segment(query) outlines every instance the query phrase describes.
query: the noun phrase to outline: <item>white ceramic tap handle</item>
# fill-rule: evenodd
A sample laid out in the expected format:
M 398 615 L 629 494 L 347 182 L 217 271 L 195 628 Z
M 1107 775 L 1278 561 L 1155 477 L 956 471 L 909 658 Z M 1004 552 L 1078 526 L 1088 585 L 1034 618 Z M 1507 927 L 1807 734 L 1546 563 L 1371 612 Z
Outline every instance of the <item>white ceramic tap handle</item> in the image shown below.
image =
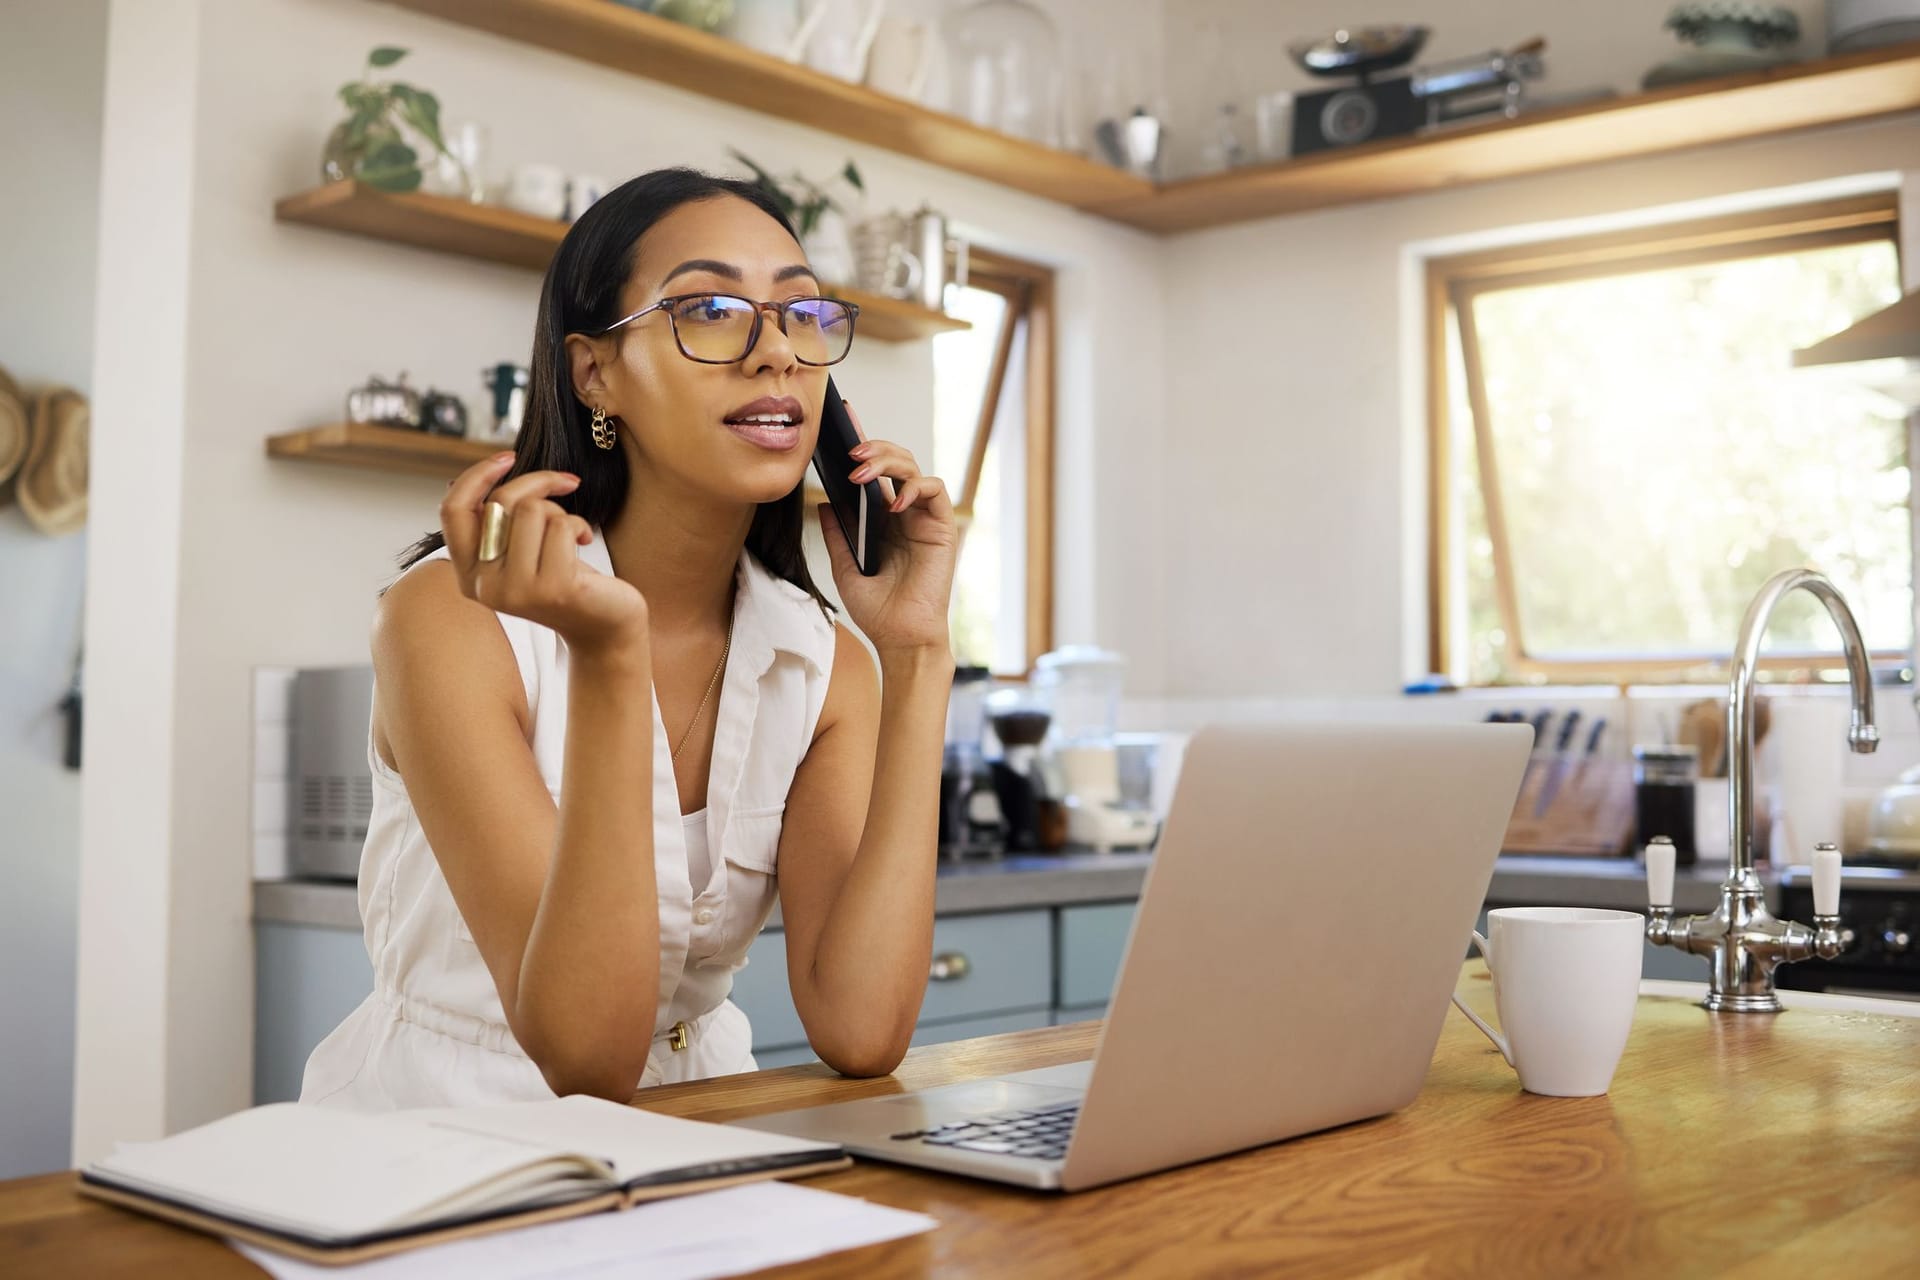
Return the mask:
M 1656 837 L 1646 846 L 1645 857 L 1647 872 L 1649 905 L 1656 908 L 1668 908 L 1672 907 L 1676 852 L 1673 842 L 1668 837 Z
M 1815 914 L 1819 916 L 1834 916 L 1838 914 L 1842 858 L 1837 846 L 1823 842 L 1817 846 L 1812 856 L 1812 888 Z

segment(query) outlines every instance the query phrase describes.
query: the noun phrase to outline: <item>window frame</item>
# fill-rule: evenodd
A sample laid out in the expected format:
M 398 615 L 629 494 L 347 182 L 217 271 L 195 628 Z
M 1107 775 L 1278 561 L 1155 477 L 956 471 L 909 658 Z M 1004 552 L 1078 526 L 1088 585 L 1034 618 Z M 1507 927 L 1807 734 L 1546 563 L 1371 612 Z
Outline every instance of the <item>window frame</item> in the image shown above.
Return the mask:
M 1892 190 L 1864 195 L 1427 259 L 1426 266 L 1428 589 L 1427 652 L 1432 672 L 1455 672 L 1449 621 L 1464 604 L 1454 590 L 1452 476 L 1454 464 L 1447 326 L 1456 319 L 1488 536 L 1493 544 L 1495 602 L 1505 634 L 1505 659 L 1511 680 L 1604 683 L 1679 682 L 1724 677 L 1735 637 L 1727 636 L 1728 658 L 1681 655 L 1596 661 L 1542 659 L 1527 653 L 1498 470 L 1474 326 L 1464 321 L 1474 297 L 1499 290 L 1886 240 L 1900 253 L 1898 194 Z M 1763 670 L 1813 675 L 1846 669 L 1840 655 L 1782 652 L 1761 659 Z M 1874 653 L 1875 661 L 1906 661 L 1905 650 Z M 1909 447 L 1909 465 L 1920 469 Z
M 970 526 L 1017 333 L 1024 324 L 1025 449 L 1024 466 L 1026 671 L 994 674 L 1023 680 L 1037 657 L 1053 648 L 1054 624 L 1055 321 L 1055 274 L 1050 267 L 973 245 L 969 250 L 964 286 L 1000 295 L 1007 305 L 970 447 L 967 470 L 952 494 L 963 542 Z

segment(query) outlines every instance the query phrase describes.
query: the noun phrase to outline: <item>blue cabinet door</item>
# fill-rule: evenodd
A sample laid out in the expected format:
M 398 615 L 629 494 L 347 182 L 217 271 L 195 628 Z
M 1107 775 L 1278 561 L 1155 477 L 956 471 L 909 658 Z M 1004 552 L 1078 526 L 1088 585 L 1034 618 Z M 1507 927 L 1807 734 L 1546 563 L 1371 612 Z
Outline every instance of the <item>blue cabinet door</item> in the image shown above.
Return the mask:
M 373 991 L 373 974 L 361 932 L 272 922 L 255 924 L 256 970 L 256 1009 L 253 1101 L 256 1105 L 297 1100 L 307 1058 L 318 1043 Z
M 1044 909 L 936 918 L 934 927 L 933 966 L 920 1016 L 922 1026 L 1050 1007 L 1053 987 L 1051 911 Z M 785 1050 L 805 1047 L 807 1041 L 788 986 L 784 932 L 770 929 L 754 942 L 748 953 L 748 964 L 735 974 L 732 997 L 752 1023 L 755 1059 L 786 1065 Z
M 1137 905 L 1134 901 L 1066 907 L 1059 909 L 1059 985 L 1057 1005 L 1065 1009 L 1104 1005 L 1108 1001 L 1119 972 Z

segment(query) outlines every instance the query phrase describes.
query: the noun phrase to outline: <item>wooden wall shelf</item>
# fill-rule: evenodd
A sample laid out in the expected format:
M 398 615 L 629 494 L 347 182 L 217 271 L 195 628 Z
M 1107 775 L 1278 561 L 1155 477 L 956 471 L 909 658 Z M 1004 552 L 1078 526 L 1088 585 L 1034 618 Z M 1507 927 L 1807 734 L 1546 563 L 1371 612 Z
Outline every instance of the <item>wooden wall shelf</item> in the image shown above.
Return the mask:
M 1635 157 L 1846 123 L 1920 109 L 1920 44 L 1908 44 L 1523 115 L 1515 120 L 1457 126 L 1433 134 L 1393 139 L 1165 185 L 1149 195 L 1092 207 L 1091 211 L 1150 231 L 1172 233 Z
M 335 423 L 270 436 L 265 443 L 269 456 L 328 463 L 451 479 L 466 468 L 512 446 L 510 441 L 490 440 L 434 435 L 414 430 L 359 423 Z
M 1172 233 L 1843 123 L 1920 109 L 1920 43 L 1795 64 L 1406 138 L 1400 138 L 1158 186 L 1087 158 L 1016 139 L 607 0 L 387 0 L 391 3 L 884 148 L 1149 231 Z
M 1151 183 L 1093 160 L 979 127 L 962 119 L 762 53 L 742 44 L 605 0 L 389 0 L 397 5 L 890 150 L 1076 207 L 1151 192 Z
M 283 198 L 275 204 L 275 217 L 281 221 L 325 228 L 408 245 L 542 272 L 567 230 L 566 224 L 492 206 L 419 193 L 393 194 L 350 181 L 340 181 Z M 856 335 L 887 342 L 912 342 L 971 327 L 968 322 L 905 300 L 832 286 L 827 291 L 861 306 Z

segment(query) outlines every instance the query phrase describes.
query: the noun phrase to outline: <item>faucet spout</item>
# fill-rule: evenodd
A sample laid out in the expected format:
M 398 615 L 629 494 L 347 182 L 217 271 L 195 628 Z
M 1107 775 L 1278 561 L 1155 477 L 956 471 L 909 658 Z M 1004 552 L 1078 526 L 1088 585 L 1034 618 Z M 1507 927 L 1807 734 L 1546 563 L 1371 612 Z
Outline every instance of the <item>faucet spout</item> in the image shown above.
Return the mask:
M 1829 579 L 1810 568 L 1784 570 L 1770 578 L 1746 610 L 1732 661 L 1728 710 L 1730 846 L 1729 881 L 1741 882 L 1753 874 L 1754 739 L 1753 682 L 1764 634 L 1779 601 L 1794 589 L 1805 589 L 1822 603 L 1838 628 L 1848 669 L 1852 705 L 1848 744 L 1856 753 L 1874 752 L 1880 739 L 1875 721 L 1869 654 L 1851 610 Z

